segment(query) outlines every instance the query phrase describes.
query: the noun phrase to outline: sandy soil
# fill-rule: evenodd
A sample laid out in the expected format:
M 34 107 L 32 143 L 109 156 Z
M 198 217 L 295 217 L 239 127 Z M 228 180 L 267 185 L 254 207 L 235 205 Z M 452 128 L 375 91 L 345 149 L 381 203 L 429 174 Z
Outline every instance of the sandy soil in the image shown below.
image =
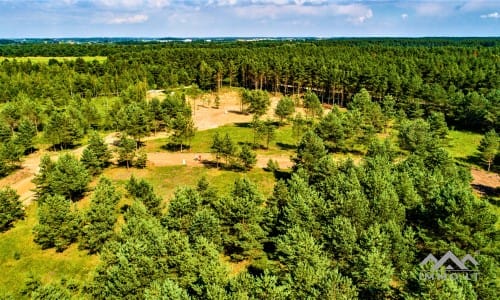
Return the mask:
M 500 178 L 499 174 L 479 169 L 473 168 L 472 167 L 471 172 L 473 179 L 471 183 L 472 187 L 480 194 L 494 195 L 498 194 L 497 189 L 500 188 Z
M 157 152 L 148 153 L 148 163 L 150 166 L 154 166 L 158 167 L 163 166 L 174 166 L 178 165 L 197 166 L 203 166 L 203 161 L 212 161 L 215 159 L 211 153 L 203 153 L 189 152 L 179 153 Z M 266 167 L 269 159 L 276 160 L 281 168 L 288 168 L 292 167 L 293 163 L 291 161 L 289 156 L 283 155 L 257 155 L 257 162 L 256 167 L 262 168 Z M 201 161 L 198 159 L 201 155 Z
M 199 99 L 195 101 L 191 100 L 191 105 L 196 105 L 193 119 L 198 130 L 205 130 L 232 123 L 247 122 L 251 122 L 252 116 L 240 113 L 240 98 L 237 91 L 229 91 L 220 94 L 220 108 L 216 109 Z M 29 205 L 33 199 L 35 194 L 33 190 L 36 186 L 31 182 L 38 170 L 40 159 L 44 153 L 48 153 L 54 159 L 58 157 L 61 153 L 41 150 L 29 155 L 24 158 L 20 169 L 4 178 L 0 179 L 0 188 L 9 186 L 15 189 L 19 194 L 21 199 L 25 205 Z M 187 152 L 181 153 L 153 152 L 148 154 L 148 164 L 151 166 L 172 166 L 185 164 L 191 166 L 203 166 L 203 163 L 197 158 L 201 155 L 202 160 L 213 160 L 212 154 L 208 153 L 201 153 Z M 482 193 L 488 193 L 496 192 L 496 188 L 500 187 L 500 177 L 498 174 L 477 169 L 472 169 L 472 174 L 473 178 L 472 185 L 477 192 Z M 266 166 L 269 159 L 276 160 L 281 168 L 290 168 L 293 164 L 287 155 L 257 155 L 257 167 L 262 168 Z M 273 117 L 274 109 L 279 101 L 279 97 L 273 96 L 271 99 L 271 106 L 267 114 L 262 118 Z M 107 144 L 112 145 L 118 138 L 118 133 L 110 133 L 104 139 Z M 168 135 L 164 132 L 159 132 L 154 136 L 150 136 L 143 139 L 144 141 L 162 138 Z M 83 146 L 70 151 L 75 155 L 80 156 L 84 148 Z M 209 95 L 211 106 L 214 103 L 215 95 Z M 161 95 L 161 91 L 155 91 L 149 94 Z
M 194 122 L 198 130 L 204 130 L 218 127 L 222 125 L 241 122 L 250 122 L 253 116 L 240 113 L 240 100 L 238 92 L 234 91 L 220 93 L 220 108 L 206 107 L 201 99 L 196 100 L 197 109 L 194 112 Z M 33 199 L 35 194 L 33 190 L 36 186 L 31 182 L 38 170 L 41 157 L 47 152 L 54 160 L 63 152 L 51 152 L 42 150 L 26 156 L 21 163 L 21 168 L 4 178 L 0 179 L 0 188 L 9 186 L 17 191 L 24 205 L 29 205 Z M 193 160 L 195 154 L 191 153 L 149 153 L 148 156 L 151 165 L 163 166 L 172 165 L 181 165 L 184 158 L 189 165 L 202 165 L 198 162 Z M 110 133 L 104 139 L 107 144 L 112 145 L 118 138 L 118 133 Z M 164 132 L 159 132 L 155 135 L 144 138 L 143 141 L 151 140 L 165 137 L 168 135 Z M 148 91 L 148 98 L 159 97 L 163 96 L 163 91 L 158 90 Z M 279 99 L 278 97 L 271 97 L 272 104 L 267 116 L 272 117 L 273 111 Z M 257 166 L 264 167 L 267 163 L 268 157 L 263 156 L 258 158 Z M 279 158 L 272 158 L 278 160 L 281 167 L 286 167 L 289 165 L 288 158 Z M 79 157 L 82 153 L 85 146 L 69 151 Z M 212 105 L 214 104 L 215 94 L 210 96 Z M 206 153 L 202 155 L 208 158 L 210 154 Z

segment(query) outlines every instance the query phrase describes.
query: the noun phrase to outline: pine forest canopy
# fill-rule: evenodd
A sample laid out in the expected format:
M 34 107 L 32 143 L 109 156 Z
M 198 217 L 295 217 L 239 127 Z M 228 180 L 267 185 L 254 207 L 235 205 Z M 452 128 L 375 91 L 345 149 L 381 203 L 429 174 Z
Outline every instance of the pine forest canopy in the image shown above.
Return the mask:
M 446 148 L 450 140 L 448 125 L 486 133 L 476 149 L 482 167 L 497 170 L 500 122 L 500 47 L 498 38 L 444 39 L 365 39 L 250 41 L 143 42 L 122 40 L 95 44 L 23 43 L 7 42 L 0 46 L 0 73 L 0 177 L 22 168 L 22 157 L 39 150 L 40 162 L 33 180 L 36 203 L 24 210 L 18 192 L 9 188 L 0 189 L 0 267 L 19 271 L 0 282 L 0 298 L 72 299 L 499 299 L 498 195 L 480 197 L 472 190 L 469 163 L 452 157 Z M 230 113 L 249 114 L 247 122 L 198 131 L 193 116 L 197 108 L 191 99 L 203 104 L 197 115 L 215 111 L 231 115 L 218 106 L 229 97 L 218 91 L 224 86 L 237 87 L 241 109 Z M 476 281 L 462 276 L 421 280 L 431 266 L 418 264 L 431 253 L 439 258 L 450 250 L 460 259 L 470 253 L 478 263 Z M 172 157 L 195 146 L 207 148 L 211 155 L 197 156 L 197 166 L 158 166 L 146 163 L 152 151 Z M 163 98 L 146 99 L 147 89 L 166 89 Z M 258 158 L 270 158 L 265 171 L 256 167 Z M 280 168 L 277 156 L 290 158 L 288 168 Z M 171 198 L 157 193 L 173 183 Z M 101 134 L 108 129 L 116 138 L 113 144 Z M 56 262 L 65 261 L 52 270 L 43 263 Z M 262 183 L 270 183 L 268 194 L 263 193 Z M 46 61 L 20 58 L 46 56 Z M 208 97 L 214 97 L 215 106 L 206 105 Z M 65 268 L 73 258 L 76 268 Z M 197 183 L 184 185 L 186 177 Z M 166 134 L 155 138 L 157 130 Z M 144 168 L 133 173 L 128 168 Z
M 195 41 L 191 43 L 174 42 L 164 43 L 156 42 L 142 43 L 136 41 L 94 44 L 11 43 L 0 46 L 0 56 L 5 57 L 0 66 L 0 102 L 12 101 L 21 91 L 26 92 L 31 99 L 67 101 L 76 95 L 86 98 L 107 95 L 117 95 L 132 85 L 144 83 L 150 88 L 166 88 L 196 84 L 204 90 L 214 90 L 224 85 L 266 90 L 292 95 L 310 90 L 317 94 L 321 102 L 346 106 L 354 94 L 365 87 L 376 101 L 381 101 L 387 94 L 395 97 L 397 109 L 403 109 L 407 115 L 433 110 L 445 113 L 448 123 L 454 126 L 475 130 L 493 129 L 500 131 L 498 119 L 500 47 L 498 38 L 439 38 L 405 39 L 381 39 L 283 40 L 246 41 L 230 40 L 217 42 Z M 16 60 L 20 56 L 43 56 L 54 57 L 45 64 Z M 57 59 L 58 56 L 107 56 L 107 61 L 74 58 L 75 60 Z

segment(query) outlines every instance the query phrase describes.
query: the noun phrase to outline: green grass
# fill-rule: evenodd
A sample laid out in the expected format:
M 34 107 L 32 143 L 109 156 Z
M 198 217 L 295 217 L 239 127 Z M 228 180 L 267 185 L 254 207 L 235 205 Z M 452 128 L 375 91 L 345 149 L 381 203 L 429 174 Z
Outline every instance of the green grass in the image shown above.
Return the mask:
M 195 137 L 190 141 L 191 152 L 211 152 L 210 148 L 212 143 L 213 137 L 217 131 L 222 138 L 228 133 L 233 142 L 237 144 L 249 143 L 253 143 L 253 130 L 245 124 L 220 126 L 219 128 L 200 131 L 196 132 Z M 292 154 L 295 149 L 295 140 L 292 135 L 292 130 L 291 126 L 282 126 L 275 131 L 275 138 L 269 143 L 269 149 L 258 149 L 257 154 L 276 155 L 280 155 L 284 154 L 288 155 Z M 168 138 L 161 138 L 148 141 L 146 147 L 146 151 L 151 152 L 157 152 L 166 151 L 162 148 L 169 142 Z M 265 141 L 263 137 L 260 142 L 261 146 L 265 146 Z
M 27 62 L 28 60 L 32 62 L 33 63 L 37 63 L 44 64 L 48 63 L 50 59 L 55 59 L 59 61 L 59 62 L 76 60 L 77 57 L 45 57 L 41 56 L 19 57 L 4 57 L 0 56 L 0 62 L 6 60 L 6 59 L 11 60 L 15 60 L 19 62 Z M 96 60 L 101 63 L 107 60 L 107 57 L 103 56 L 82 56 L 84 57 L 80 57 L 87 62 L 90 62 Z
M 248 172 L 239 172 L 210 168 L 186 166 L 165 166 L 163 167 L 157 167 L 135 174 L 135 176 L 145 179 L 153 185 L 155 192 L 168 202 L 171 199 L 176 189 L 182 186 L 196 186 L 197 182 L 202 176 L 206 176 L 211 185 L 219 190 L 222 195 L 228 195 L 234 181 L 239 178 L 246 177 L 256 184 L 259 190 L 263 195 L 267 196 L 271 194 L 275 182 L 275 178 L 271 172 L 267 172 L 259 168 L 255 168 Z M 129 177 L 128 175 L 126 178 L 121 178 L 117 180 L 120 184 L 124 184 Z M 108 172 L 105 175 L 113 179 L 113 175 Z
M 10 295 L 16 299 L 21 298 L 20 292 L 24 286 L 24 283 L 31 274 L 41 279 L 42 283 L 59 282 L 63 278 L 74 282 L 83 283 L 89 280 L 92 271 L 98 263 L 98 256 L 89 256 L 86 252 L 78 250 L 76 243 L 62 253 L 56 253 L 54 249 L 41 250 L 41 247 L 33 242 L 33 235 L 32 231 L 37 222 L 36 213 L 36 204 L 34 203 L 27 208 L 27 217 L 23 220 L 16 223 L 14 228 L 0 234 L 0 269 L 4 275 L 0 277 L 0 298 Z M 14 258 L 17 254 L 19 259 Z
M 449 133 L 449 143 L 447 147 L 446 147 L 451 156 L 458 159 L 466 159 L 475 155 L 481 139 L 483 135 L 476 133 L 462 131 L 450 130 Z

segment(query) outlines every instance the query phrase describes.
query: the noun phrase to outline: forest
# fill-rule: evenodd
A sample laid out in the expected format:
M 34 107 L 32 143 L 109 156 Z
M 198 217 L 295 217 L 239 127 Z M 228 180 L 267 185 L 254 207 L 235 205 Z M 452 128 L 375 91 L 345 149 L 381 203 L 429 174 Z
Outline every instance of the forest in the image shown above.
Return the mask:
M 191 42 L 122 42 L 97 44 L 21 43 L 6 41 L 0 47 L 0 267 L 13 276 L 0 280 L 0 298 L 73 299 L 499 299 L 499 187 L 477 184 L 477 173 L 494 179 L 500 169 L 500 42 L 499 38 L 443 39 L 365 39 Z M 431 253 L 438 260 L 450 251 L 459 258 L 471 255 L 476 263 L 463 264 L 477 277 L 448 276 L 450 269 L 431 270 L 432 264 L 419 265 Z

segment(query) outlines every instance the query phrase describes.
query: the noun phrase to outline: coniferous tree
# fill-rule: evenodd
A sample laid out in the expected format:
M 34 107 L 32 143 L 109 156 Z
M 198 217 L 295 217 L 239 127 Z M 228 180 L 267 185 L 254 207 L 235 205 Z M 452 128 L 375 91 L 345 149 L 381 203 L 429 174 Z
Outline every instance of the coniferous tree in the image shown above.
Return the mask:
M 213 137 L 211 147 L 210 149 L 211 151 L 215 156 L 216 160 L 217 168 L 219 167 L 219 162 L 222 155 L 223 147 L 222 140 L 220 137 L 218 132 L 217 131 Z
M 61 195 L 73 199 L 82 195 L 90 181 L 90 177 L 83 164 L 78 161 L 75 156 L 68 154 L 64 154 L 59 157 L 48 177 L 48 182 L 50 193 Z
M 26 216 L 22 204 L 19 200 L 19 196 L 16 191 L 11 188 L 7 187 L 7 188 L 0 189 L 0 232 L 2 232 L 9 229 L 16 220 L 22 219 Z
M 89 209 L 85 213 L 82 219 L 82 225 L 80 237 L 80 248 L 89 250 L 90 253 L 94 253 L 99 252 L 106 242 L 115 235 L 114 230 L 115 223 L 117 219 L 117 214 L 115 210 L 115 207 L 121 197 L 118 194 L 109 179 L 102 177 L 99 182 L 94 191 Z
M 21 146 L 24 151 L 30 151 L 33 147 L 33 140 L 36 136 L 36 129 L 35 125 L 31 123 L 32 122 L 26 119 L 23 119 L 20 123 L 18 129 L 18 130 L 15 141 L 17 144 Z
M 480 153 L 481 158 L 488 166 L 487 170 L 490 171 L 491 166 L 493 163 L 495 157 L 498 152 L 499 146 L 499 138 L 497 134 L 494 130 L 486 132 L 484 136 L 481 140 L 478 149 Z
M 34 241 L 42 246 L 43 249 L 55 247 L 57 251 L 64 251 L 70 244 L 76 240 L 78 233 L 78 224 L 77 216 L 71 209 L 71 202 L 60 195 L 56 195 L 54 196 L 47 196 L 39 205 L 37 214 L 39 222 L 33 229 L 35 237 Z
M 143 179 L 137 180 L 133 175 L 126 185 L 127 191 L 136 199 L 142 202 L 150 214 L 154 216 L 160 216 L 162 207 L 162 199 L 154 193 L 153 186 L 149 183 Z
M 312 131 L 309 131 L 305 133 L 300 142 L 297 149 L 297 155 L 294 159 L 297 167 L 302 167 L 310 171 L 318 161 L 321 158 L 327 154 L 325 147 L 322 140 Z
M 134 140 L 129 138 L 124 135 L 122 135 L 119 142 L 117 151 L 118 153 L 118 163 L 121 165 L 126 165 L 127 169 L 133 165 L 134 160 L 136 156 L 136 152 L 137 144 Z
M 279 101 L 275 109 L 275 114 L 280 120 L 279 124 L 282 124 L 284 119 L 285 119 L 291 116 L 295 111 L 295 105 L 292 99 L 288 97 L 284 97 L 279 100 Z
M 256 157 L 256 153 L 251 150 L 247 145 L 244 145 L 241 150 L 238 156 L 245 170 L 249 170 L 255 165 L 257 161 Z

